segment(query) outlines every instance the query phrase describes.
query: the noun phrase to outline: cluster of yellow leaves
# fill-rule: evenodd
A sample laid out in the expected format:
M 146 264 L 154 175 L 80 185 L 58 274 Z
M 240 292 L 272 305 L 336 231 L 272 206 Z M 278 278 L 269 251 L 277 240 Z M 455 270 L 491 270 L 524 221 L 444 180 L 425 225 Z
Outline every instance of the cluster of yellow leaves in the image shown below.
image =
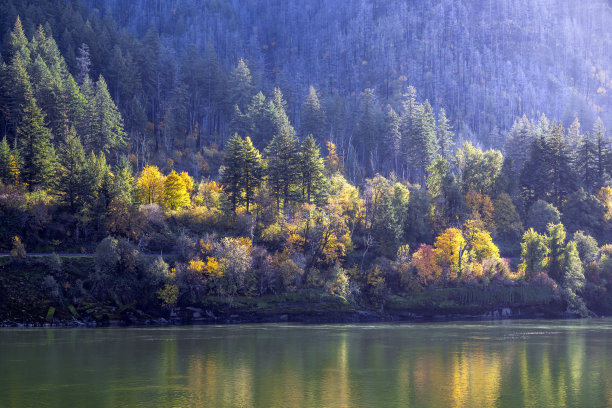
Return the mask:
M 602 202 L 606 210 L 604 217 L 604 221 L 608 221 L 612 219 L 612 187 L 605 186 L 600 189 L 597 195 L 598 199 Z
M 190 204 L 190 195 L 194 189 L 193 179 L 185 171 L 179 174 L 173 171 L 167 176 L 164 176 L 156 166 L 147 165 L 143 169 L 137 181 L 137 200 L 145 204 L 160 204 L 169 209 L 177 209 L 185 207 Z

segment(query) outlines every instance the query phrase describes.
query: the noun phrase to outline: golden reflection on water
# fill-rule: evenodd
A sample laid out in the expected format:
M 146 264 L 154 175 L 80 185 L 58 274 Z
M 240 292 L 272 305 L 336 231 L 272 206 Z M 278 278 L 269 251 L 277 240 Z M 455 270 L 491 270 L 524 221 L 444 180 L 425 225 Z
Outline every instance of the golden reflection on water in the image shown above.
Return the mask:
M 322 330 L 312 327 L 225 329 L 200 329 L 154 332 L 138 340 L 129 332 L 111 332 L 115 337 L 107 341 L 104 334 L 84 331 L 78 337 L 69 331 L 29 332 L 36 341 L 11 343 L 11 337 L 0 331 L 0 407 L 40 406 L 33 402 L 44 400 L 49 407 L 79 406 L 98 407 L 124 406 L 137 407 L 372 407 L 527 407 L 612 406 L 612 373 L 608 368 L 608 334 L 578 330 L 535 333 L 496 327 L 480 329 L 491 336 L 473 336 L 470 331 L 435 325 L 426 330 L 416 327 L 384 326 L 377 328 L 348 327 Z M 522 332 L 515 336 L 507 336 L 515 331 Z

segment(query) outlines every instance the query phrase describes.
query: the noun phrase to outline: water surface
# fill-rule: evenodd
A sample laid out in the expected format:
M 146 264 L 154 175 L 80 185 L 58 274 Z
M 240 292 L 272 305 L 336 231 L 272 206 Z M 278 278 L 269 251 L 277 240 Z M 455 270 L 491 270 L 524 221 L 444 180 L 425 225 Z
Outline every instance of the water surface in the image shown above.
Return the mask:
M 0 407 L 297 407 L 612 407 L 612 319 L 561 321 L 521 321 L 415 324 L 339 325 L 262 325 L 87 329 L 0 329 Z

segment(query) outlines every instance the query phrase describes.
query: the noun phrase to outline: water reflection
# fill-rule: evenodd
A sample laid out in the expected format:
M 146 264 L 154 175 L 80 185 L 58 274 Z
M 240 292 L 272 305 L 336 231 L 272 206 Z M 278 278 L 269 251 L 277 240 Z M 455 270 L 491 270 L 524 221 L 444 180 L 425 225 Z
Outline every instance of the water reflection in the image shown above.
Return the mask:
M 510 324 L 458 324 L 351 326 L 245 326 L 144 329 L 72 330 L 0 330 L 0 407 L 48 406 L 129 407 L 341 407 L 473 407 L 612 406 L 612 371 L 609 364 L 611 321 L 593 320 L 587 323 L 547 322 L 514 322 Z

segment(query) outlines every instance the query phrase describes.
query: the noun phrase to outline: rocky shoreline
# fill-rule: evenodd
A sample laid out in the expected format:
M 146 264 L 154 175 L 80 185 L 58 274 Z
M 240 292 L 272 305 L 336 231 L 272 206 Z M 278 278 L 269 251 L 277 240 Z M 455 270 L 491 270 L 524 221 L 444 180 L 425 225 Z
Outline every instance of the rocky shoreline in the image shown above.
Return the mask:
M 577 314 L 556 310 L 535 310 L 531 308 L 512 308 L 508 307 L 489 310 L 479 314 L 453 313 L 422 313 L 405 310 L 359 310 L 324 312 L 319 311 L 295 313 L 286 313 L 281 310 L 271 313 L 237 313 L 230 311 L 221 312 L 194 307 L 187 307 L 174 309 L 168 316 L 150 316 L 140 311 L 128 312 L 119 319 L 105 319 L 96 320 L 91 318 L 83 319 L 55 319 L 51 322 L 44 321 L 16 321 L 8 319 L 0 320 L 0 328 L 70 327 L 83 327 L 87 328 L 104 327 L 157 326 L 214 325 L 251 324 L 274 323 L 318 324 L 347 324 L 397 322 L 415 322 L 476 321 L 522 319 L 572 319 L 581 318 Z

